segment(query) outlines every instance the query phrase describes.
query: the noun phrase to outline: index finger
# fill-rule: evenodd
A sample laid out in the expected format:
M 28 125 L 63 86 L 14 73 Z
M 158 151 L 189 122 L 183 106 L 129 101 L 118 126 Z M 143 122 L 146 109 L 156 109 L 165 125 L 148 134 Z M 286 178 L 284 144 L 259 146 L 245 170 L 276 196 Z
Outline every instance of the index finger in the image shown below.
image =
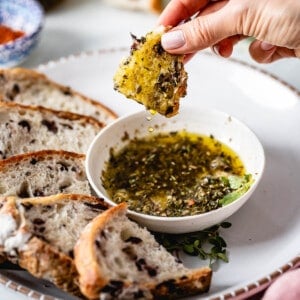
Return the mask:
M 199 10 L 207 5 L 210 1 L 208 0 L 172 0 L 166 7 L 160 16 L 158 20 L 159 24 L 166 26 L 175 26 L 179 24 L 180 22 L 189 18 L 199 11 Z

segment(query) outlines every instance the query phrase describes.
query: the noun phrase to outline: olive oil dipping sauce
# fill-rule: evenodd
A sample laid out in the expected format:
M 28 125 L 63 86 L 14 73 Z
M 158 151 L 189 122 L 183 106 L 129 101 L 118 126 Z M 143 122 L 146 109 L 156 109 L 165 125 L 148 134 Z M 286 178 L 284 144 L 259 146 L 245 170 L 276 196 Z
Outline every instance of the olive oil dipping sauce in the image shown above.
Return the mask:
M 110 150 L 110 157 L 102 174 L 101 173 L 103 185 L 111 199 L 116 203 L 126 202 L 131 210 L 149 215 L 175 217 L 199 214 L 213 210 L 230 203 L 237 199 L 248 190 L 252 183 L 252 176 L 246 173 L 243 163 L 235 152 L 224 144 L 218 141 L 212 136 L 204 136 L 183 131 L 168 133 L 150 134 L 145 138 L 136 138 L 129 141 L 120 151 Z

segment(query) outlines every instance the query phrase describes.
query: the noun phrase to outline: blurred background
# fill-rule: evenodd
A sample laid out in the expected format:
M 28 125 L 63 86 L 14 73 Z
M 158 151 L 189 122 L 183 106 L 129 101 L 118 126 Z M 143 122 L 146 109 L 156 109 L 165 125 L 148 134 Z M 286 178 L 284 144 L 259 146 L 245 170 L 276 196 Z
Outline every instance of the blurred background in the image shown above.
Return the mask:
M 155 27 L 159 13 L 158 12 L 160 8 L 157 3 L 163 8 L 169 0 L 84 0 L 39 0 L 45 9 L 45 16 L 44 27 L 37 47 L 22 66 L 24 67 L 33 68 L 40 64 L 85 51 L 91 51 L 100 49 L 123 48 L 129 48 L 131 43 L 130 33 L 140 36 Z M 245 40 L 236 46 L 233 57 L 248 62 L 268 71 L 296 87 L 300 85 L 300 76 L 294 76 L 300 72 L 300 59 L 288 59 L 268 65 L 259 65 L 252 61 L 248 53 L 249 40 Z

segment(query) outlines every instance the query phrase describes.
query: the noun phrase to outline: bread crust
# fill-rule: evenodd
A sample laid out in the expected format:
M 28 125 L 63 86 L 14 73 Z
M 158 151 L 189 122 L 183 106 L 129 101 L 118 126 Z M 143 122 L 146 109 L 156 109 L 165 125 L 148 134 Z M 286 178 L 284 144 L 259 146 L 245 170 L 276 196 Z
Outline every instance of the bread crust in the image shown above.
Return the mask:
M 101 205 L 104 211 L 105 210 L 110 207 L 104 200 L 104 199 L 93 196 L 86 195 L 80 194 L 67 194 L 59 193 L 54 195 L 41 197 L 27 198 L 22 199 L 22 204 L 26 204 L 39 205 L 37 204 L 49 205 L 57 203 L 66 199 L 73 201 L 78 201 L 87 202 L 101 204 Z M 13 198 L 15 197 L 11 197 L 9 198 Z
M 0 69 L 0 88 L 1 86 L 1 80 L 6 82 L 21 81 L 28 81 L 26 88 L 30 90 L 31 86 L 39 82 L 43 82 L 43 83 L 52 87 L 62 92 L 71 96 L 74 95 L 78 96 L 86 104 L 94 107 L 98 110 L 100 114 L 104 114 L 103 118 L 109 121 L 113 120 L 117 118 L 117 114 L 103 104 L 95 100 L 91 99 L 67 86 L 58 83 L 50 79 L 45 75 L 40 72 L 34 70 L 22 68 L 13 68 L 9 69 Z M 0 94 L 0 101 L 10 102 L 14 101 L 7 96 L 8 95 L 3 94 L 4 90 Z M 97 119 L 99 119 L 95 116 L 89 116 Z
M 1 102 L 0 100 L 0 110 L 11 109 L 16 108 L 14 109 L 33 111 L 40 112 L 44 114 L 51 114 L 59 118 L 60 118 L 72 121 L 79 121 L 83 124 L 86 123 L 99 128 L 99 130 L 105 126 L 103 123 L 95 119 L 95 118 L 79 114 L 72 113 L 68 111 L 58 111 L 48 108 L 41 106 L 24 105 L 22 104 L 11 102 L 12 103 L 6 102 Z
M 93 222 L 89 223 L 82 232 L 82 233 L 74 248 L 74 259 L 79 275 L 79 283 L 80 289 L 83 294 L 90 299 L 99 299 L 99 294 L 102 288 L 108 285 L 109 279 L 103 276 L 103 273 L 98 263 L 95 245 L 95 240 L 98 234 L 104 229 L 107 222 L 117 214 L 122 211 L 126 211 L 127 207 L 126 203 L 122 203 L 117 206 L 111 208 L 107 210 L 93 220 Z
M 212 270 L 208 267 L 205 267 L 192 271 L 183 278 L 177 278 L 160 283 L 156 285 L 145 285 L 150 290 L 154 297 L 154 299 L 174 299 L 183 297 L 189 295 L 195 295 L 203 292 L 208 292 L 210 286 L 212 275 Z
M 12 164 L 14 164 L 34 158 L 35 159 L 41 160 L 45 160 L 50 158 L 54 156 L 65 158 L 77 159 L 82 160 L 83 163 L 84 161 L 86 156 L 83 154 L 61 150 L 53 150 L 49 149 L 51 150 L 43 150 L 34 152 L 26 153 L 10 157 L 6 159 L 2 160 L 0 160 L 0 170 L 6 170 L 6 169 L 11 167 Z
M 38 278 L 42 278 L 50 281 L 63 290 L 77 296 L 81 296 L 81 294 L 77 282 L 78 274 L 74 262 L 72 258 L 59 251 L 47 243 L 36 237 L 32 237 L 26 245 L 26 249 L 19 252 L 18 262 L 19 266 L 25 269 L 34 276 Z

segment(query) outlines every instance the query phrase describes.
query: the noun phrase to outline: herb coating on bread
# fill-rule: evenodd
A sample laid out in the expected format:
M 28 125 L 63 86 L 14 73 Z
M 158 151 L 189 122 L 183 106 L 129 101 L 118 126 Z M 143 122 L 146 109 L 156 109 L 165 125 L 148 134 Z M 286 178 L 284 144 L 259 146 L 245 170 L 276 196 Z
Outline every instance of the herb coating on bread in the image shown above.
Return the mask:
M 186 96 L 187 82 L 187 74 L 184 69 L 183 56 L 173 55 L 166 52 L 161 45 L 161 36 L 167 29 L 160 27 L 158 29 L 150 32 L 144 37 L 139 39 L 132 35 L 134 41 L 131 50 L 131 55 L 122 62 L 114 77 L 114 89 L 125 95 L 128 98 L 135 100 L 143 105 L 148 109 L 154 110 L 167 117 L 171 117 L 178 113 L 180 98 Z

